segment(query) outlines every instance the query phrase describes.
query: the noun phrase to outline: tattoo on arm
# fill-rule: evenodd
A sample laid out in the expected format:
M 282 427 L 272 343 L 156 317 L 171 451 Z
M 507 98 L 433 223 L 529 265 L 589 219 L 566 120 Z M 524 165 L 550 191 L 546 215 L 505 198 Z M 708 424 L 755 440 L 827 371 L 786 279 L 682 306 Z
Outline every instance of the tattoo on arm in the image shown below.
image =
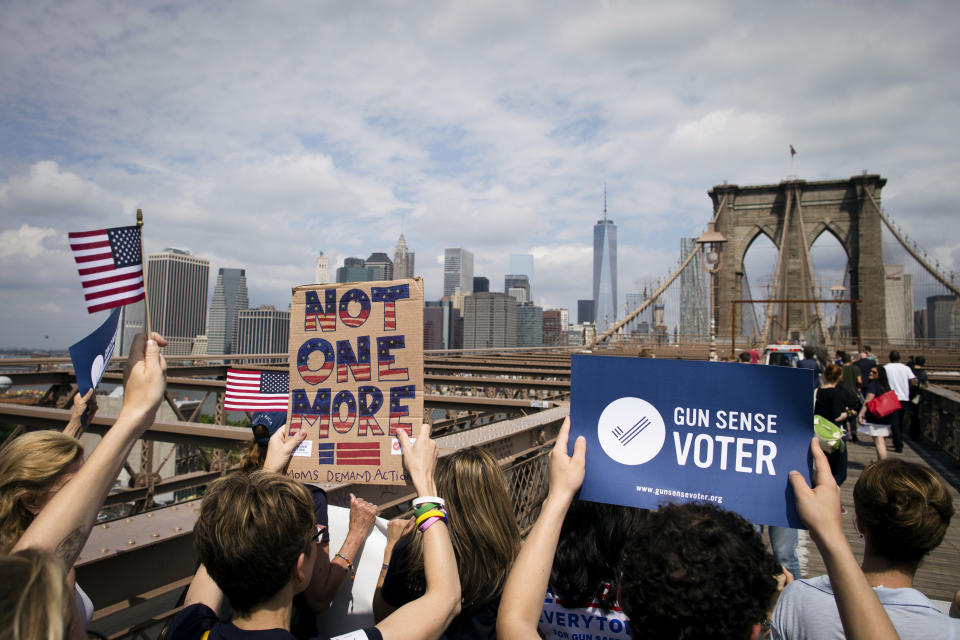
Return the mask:
M 58 545 L 56 551 L 56 556 L 62 560 L 67 567 L 71 567 L 76 560 L 87 538 L 87 533 L 81 528 L 77 528 L 67 535 Z

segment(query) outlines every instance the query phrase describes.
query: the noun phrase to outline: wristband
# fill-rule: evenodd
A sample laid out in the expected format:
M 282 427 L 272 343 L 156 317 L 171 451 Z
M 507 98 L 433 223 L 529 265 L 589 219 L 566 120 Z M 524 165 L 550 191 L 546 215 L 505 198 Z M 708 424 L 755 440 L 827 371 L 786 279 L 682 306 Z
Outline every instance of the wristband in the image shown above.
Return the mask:
M 424 513 L 419 516 L 416 521 L 416 526 L 420 527 L 424 522 L 433 517 L 439 518 L 446 519 L 446 513 L 438 509 L 432 509 Z
M 431 526 L 437 522 L 443 520 L 445 523 L 446 519 L 444 518 L 434 516 L 427 519 L 420 525 L 419 529 L 422 534 Z
M 445 506 L 445 502 L 442 498 L 435 496 L 425 496 L 416 498 L 412 502 L 412 506 L 417 507 L 425 503 L 435 503 L 441 506 Z
M 436 509 L 441 511 L 446 512 L 445 506 L 434 503 L 424 503 L 418 507 L 414 510 L 414 514 L 415 518 L 417 518 L 428 511 Z

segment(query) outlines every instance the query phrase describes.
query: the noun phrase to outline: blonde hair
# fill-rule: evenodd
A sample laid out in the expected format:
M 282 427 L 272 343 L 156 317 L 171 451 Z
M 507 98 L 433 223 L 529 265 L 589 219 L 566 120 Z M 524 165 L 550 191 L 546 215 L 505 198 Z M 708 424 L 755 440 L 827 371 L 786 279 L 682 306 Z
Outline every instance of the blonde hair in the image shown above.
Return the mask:
M 439 495 L 444 498 L 449 516 L 450 535 L 457 560 L 464 609 L 488 603 L 501 595 L 505 580 L 520 548 L 520 532 L 503 473 L 495 459 L 483 449 L 473 447 L 460 450 L 438 461 L 435 478 Z M 423 559 L 422 536 L 416 534 L 411 544 L 410 585 L 419 591 L 423 580 Z
M 49 554 L 29 549 L 12 555 L 0 555 L 0 573 L 4 578 L 0 583 L 0 640 L 61 640 L 66 636 L 65 632 L 70 621 L 73 592 L 66 588 L 64 568 L 60 560 Z
M 79 441 L 58 431 L 46 430 L 23 434 L 0 449 L 0 552 L 8 553 L 35 517 L 23 504 L 24 499 L 41 494 L 49 489 L 66 467 L 83 456 L 83 446 Z

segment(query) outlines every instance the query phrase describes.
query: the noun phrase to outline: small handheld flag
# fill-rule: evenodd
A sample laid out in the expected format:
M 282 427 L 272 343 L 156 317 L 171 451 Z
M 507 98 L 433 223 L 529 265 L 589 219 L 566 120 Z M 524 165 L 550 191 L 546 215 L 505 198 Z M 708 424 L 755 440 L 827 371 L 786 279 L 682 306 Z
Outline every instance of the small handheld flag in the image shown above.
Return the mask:
M 286 412 L 288 407 L 289 391 L 289 373 L 280 371 L 262 371 L 231 369 L 227 373 L 224 408 L 231 411 Z
M 93 313 L 143 300 L 145 296 L 142 259 L 140 230 L 136 225 L 84 232 L 74 232 L 67 234 L 78 269 L 88 312 Z

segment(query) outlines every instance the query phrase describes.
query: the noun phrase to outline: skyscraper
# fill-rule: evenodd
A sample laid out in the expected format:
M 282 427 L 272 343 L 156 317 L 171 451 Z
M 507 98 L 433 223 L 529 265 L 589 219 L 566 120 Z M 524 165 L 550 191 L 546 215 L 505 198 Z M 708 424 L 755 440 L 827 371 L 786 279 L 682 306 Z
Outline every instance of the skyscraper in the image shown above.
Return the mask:
M 244 269 L 228 268 L 219 268 L 213 299 L 210 308 L 210 313 L 207 333 L 208 339 L 207 354 L 228 354 L 233 353 L 234 342 L 236 330 L 236 314 L 238 310 L 247 309 L 249 305 L 249 300 Z
M 446 248 L 444 254 L 444 272 L 443 297 L 451 296 L 458 287 L 465 296 L 473 292 L 473 277 L 474 257 L 471 252 L 461 248 Z
M 371 280 L 382 281 L 394 279 L 394 265 L 386 253 L 380 252 L 374 252 L 365 260 L 364 265 L 370 270 L 371 276 Z
M 521 303 L 532 302 L 532 297 L 528 275 L 524 274 L 513 273 L 505 275 L 504 292 L 516 298 Z M 514 289 L 521 290 L 515 292 Z
M 603 219 L 598 221 L 594 228 L 593 275 L 593 293 L 595 321 L 598 334 L 603 332 L 617 320 L 617 230 L 612 220 L 607 219 L 606 190 L 604 190 L 604 202 Z
M 411 278 L 414 277 L 414 265 L 415 253 L 408 250 L 405 239 L 402 232 L 394 249 L 394 256 L 393 260 L 394 270 L 393 279 Z
M 518 304 L 516 308 L 516 324 L 517 330 L 516 347 L 539 347 L 543 346 L 543 327 L 544 311 L 541 307 L 528 303 L 524 304 Z
M 372 270 L 365 266 L 364 260 L 354 257 L 348 257 L 344 259 L 344 265 L 336 270 L 336 282 L 341 283 L 360 282 L 369 281 L 374 279 Z
M 168 248 L 162 252 L 148 256 L 147 289 L 149 300 L 151 329 L 165 337 L 168 343 L 164 353 L 172 355 L 189 355 L 192 351 L 194 338 L 206 332 L 206 325 L 209 273 L 209 260 L 190 255 L 188 251 Z
M 289 348 L 289 338 L 290 312 L 278 310 L 272 305 L 262 305 L 258 308 L 238 310 L 237 315 L 237 347 L 235 353 L 240 354 L 267 353 L 286 353 Z M 266 362 L 272 359 L 265 359 L 261 362 Z
M 510 254 L 509 259 L 509 273 L 514 274 L 522 274 L 527 276 L 528 280 L 532 281 L 534 276 L 534 258 L 532 254 Z
M 473 293 L 482 292 L 489 292 L 489 279 L 485 277 L 479 276 L 474 276 L 473 281 Z
M 321 251 L 316 261 L 314 284 L 325 284 L 329 282 L 329 258 L 325 256 L 323 251 Z
M 496 348 L 515 347 L 517 336 L 517 305 L 513 298 L 503 293 L 493 292 L 471 294 L 465 298 L 463 317 L 464 329 L 463 348 Z

